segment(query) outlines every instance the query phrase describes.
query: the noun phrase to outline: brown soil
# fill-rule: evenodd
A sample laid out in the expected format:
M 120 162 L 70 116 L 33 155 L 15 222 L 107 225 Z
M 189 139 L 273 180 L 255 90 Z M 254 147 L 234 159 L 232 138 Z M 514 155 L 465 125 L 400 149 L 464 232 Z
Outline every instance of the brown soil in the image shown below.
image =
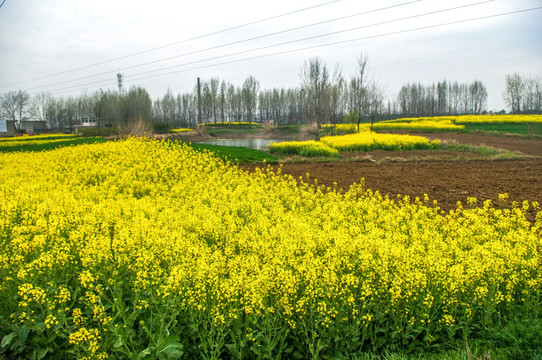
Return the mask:
M 353 153 L 346 156 L 352 159 L 328 162 L 283 163 L 282 173 L 293 175 L 298 180 L 300 176 L 306 180 L 306 173 L 310 174 L 310 182 L 318 179 L 318 184 L 333 187 L 334 183 L 344 190 L 348 190 L 351 184 L 358 183 L 364 178 L 366 188 L 394 198 L 399 194 L 422 198 L 426 193 L 431 200 L 436 200 L 442 209 L 447 210 L 455 208 L 458 200 L 465 204 L 467 197 L 476 197 L 479 203 L 490 198 L 497 205 L 499 193 L 508 193 L 511 201 L 537 201 L 542 204 L 542 141 L 517 137 L 488 136 L 468 134 L 422 134 L 431 139 L 436 138 L 461 144 L 480 145 L 520 152 L 530 157 L 517 160 L 480 160 L 480 155 L 455 152 L 429 151 L 396 152 L 376 151 L 365 153 Z M 246 170 L 253 170 L 259 164 L 243 165 Z

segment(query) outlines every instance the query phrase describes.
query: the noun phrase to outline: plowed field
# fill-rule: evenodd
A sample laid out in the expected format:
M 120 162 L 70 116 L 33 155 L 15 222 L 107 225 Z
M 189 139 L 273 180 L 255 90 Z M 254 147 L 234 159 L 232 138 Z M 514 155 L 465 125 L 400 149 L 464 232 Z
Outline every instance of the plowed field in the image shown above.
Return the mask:
M 285 163 L 282 171 L 297 178 L 302 177 L 306 180 L 306 173 L 310 174 L 309 183 L 317 179 L 319 185 L 333 186 L 336 182 L 338 187 L 347 190 L 352 183 L 359 182 L 362 177 L 365 181 L 365 187 L 389 196 L 395 198 L 397 194 L 423 197 L 426 193 L 431 200 L 436 200 L 442 209 L 447 210 L 455 208 L 458 200 L 465 204 L 467 197 L 476 197 L 480 203 L 490 198 L 495 204 L 500 193 L 508 193 L 510 200 L 520 202 L 524 200 L 542 202 L 542 141 L 517 137 L 487 136 L 468 134 L 422 134 L 431 139 L 439 139 L 460 144 L 481 145 L 501 149 L 516 151 L 530 157 L 519 160 L 465 160 L 466 154 L 457 152 L 421 151 L 391 152 L 380 151 L 350 154 L 353 159 L 329 162 Z M 257 164 L 243 166 L 251 171 Z

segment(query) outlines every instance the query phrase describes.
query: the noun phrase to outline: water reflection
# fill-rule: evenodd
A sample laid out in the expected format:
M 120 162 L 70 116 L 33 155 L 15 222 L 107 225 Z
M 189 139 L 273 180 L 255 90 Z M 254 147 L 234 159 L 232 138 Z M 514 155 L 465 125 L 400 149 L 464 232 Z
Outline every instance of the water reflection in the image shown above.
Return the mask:
M 214 140 L 209 140 L 198 142 L 204 144 L 226 146 L 245 147 L 258 150 L 266 150 L 268 145 L 271 143 L 284 141 L 285 140 L 265 139 L 212 139 Z

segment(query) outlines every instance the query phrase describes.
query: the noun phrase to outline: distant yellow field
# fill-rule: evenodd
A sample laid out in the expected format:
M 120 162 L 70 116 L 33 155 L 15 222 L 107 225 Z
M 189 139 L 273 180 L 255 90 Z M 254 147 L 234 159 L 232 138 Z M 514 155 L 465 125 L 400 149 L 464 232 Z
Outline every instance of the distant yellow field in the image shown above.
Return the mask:
M 474 123 L 535 123 L 542 122 L 542 115 L 533 115 L 514 114 L 510 115 L 472 115 L 450 116 L 432 117 L 410 118 L 402 118 L 391 121 L 389 121 L 390 123 L 403 122 L 424 122 L 429 121 L 440 122 L 445 121 L 457 124 Z

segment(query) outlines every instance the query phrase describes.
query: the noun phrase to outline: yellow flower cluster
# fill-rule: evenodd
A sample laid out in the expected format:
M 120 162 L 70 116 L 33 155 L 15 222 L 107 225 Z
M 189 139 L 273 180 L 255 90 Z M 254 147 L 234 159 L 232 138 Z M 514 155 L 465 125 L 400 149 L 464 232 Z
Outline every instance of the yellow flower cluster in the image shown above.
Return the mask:
M 427 120 L 408 122 L 399 122 L 395 121 L 391 122 L 387 122 L 387 121 L 375 123 L 372 128 L 375 130 L 398 130 L 421 131 L 457 131 L 464 130 L 465 126 L 463 125 L 458 125 L 454 124 L 451 120 L 447 119 L 437 121 L 433 120 Z
M 368 151 L 380 149 L 396 151 L 403 150 L 426 149 L 434 149 L 440 147 L 440 140 L 429 141 L 427 138 L 419 136 L 391 134 L 383 134 L 371 132 L 361 132 L 353 134 L 337 136 L 324 136 L 318 141 L 311 140 L 307 141 L 291 141 L 269 144 L 269 150 L 273 152 L 278 152 L 284 154 L 298 154 L 302 156 L 336 156 L 339 152 L 354 151 Z
M 272 152 L 277 152 L 283 154 L 298 154 L 302 156 L 334 156 L 338 154 L 338 150 L 334 149 L 322 142 L 311 140 L 308 141 L 292 141 L 271 143 L 269 146 L 269 150 Z
M 343 134 L 358 133 L 358 125 L 354 123 L 344 123 L 342 124 L 323 124 L 321 128 L 329 132 L 335 129 L 335 134 Z M 359 128 L 359 132 L 365 132 L 370 131 L 370 123 L 360 123 Z
M 233 121 L 233 122 L 210 122 L 202 124 L 202 125 L 207 126 L 254 126 L 260 126 L 260 124 L 256 122 L 238 121 L 237 122 Z
M 438 208 L 425 206 L 427 199 L 385 198 L 358 185 L 345 192 L 311 186 L 268 169 L 247 173 L 207 152 L 197 152 L 185 145 L 166 141 L 131 139 L 122 141 L 63 148 L 48 152 L 0 155 L 0 259 L 1 317 L 17 323 L 42 322 L 47 328 L 61 327 L 68 344 L 85 356 L 98 356 L 125 348 L 134 356 L 170 334 L 183 334 L 190 328 L 199 335 L 184 340 L 184 351 L 226 351 L 220 339 L 238 333 L 227 341 L 250 341 L 259 345 L 279 334 L 291 339 L 309 339 L 311 344 L 316 339 L 347 339 L 347 333 L 361 340 L 361 347 L 387 334 L 414 338 L 422 332 L 429 338 L 446 342 L 456 329 L 474 328 L 497 310 L 503 315 L 532 297 L 539 297 L 542 286 L 542 215 L 534 225 L 525 220 L 526 206 L 495 210 L 488 202 L 482 208 L 461 208 L 444 215 Z M 370 139 L 404 149 L 406 138 L 377 136 Z M 357 134 L 352 140 L 326 139 L 346 149 L 364 138 Z M 337 352 L 347 344 L 339 342 Z
M 340 151 L 368 151 L 377 149 L 390 150 L 402 150 L 425 149 L 437 148 L 440 143 L 439 141 L 430 142 L 427 138 L 419 136 L 391 134 L 382 134 L 370 132 L 359 132 L 361 133 L 338 136 L 326 136 L 321 138 L 320 141 L 327 145 Z
M 170 130 L 174 133 L 190 132 L 194 131 L 194 129 L 188 128 L 179 128 L 175 129 Z
M 98 329 L 87 329 L 83 327 L 75 332 L 69 335 L 69 343 L 78 347 L 83 347 L 90 356 L 82 358 L 85 359 L 102 358 L 106 358 L 108 357 L 96 352 L 99 350 L 101 337 L 100 337 Z

